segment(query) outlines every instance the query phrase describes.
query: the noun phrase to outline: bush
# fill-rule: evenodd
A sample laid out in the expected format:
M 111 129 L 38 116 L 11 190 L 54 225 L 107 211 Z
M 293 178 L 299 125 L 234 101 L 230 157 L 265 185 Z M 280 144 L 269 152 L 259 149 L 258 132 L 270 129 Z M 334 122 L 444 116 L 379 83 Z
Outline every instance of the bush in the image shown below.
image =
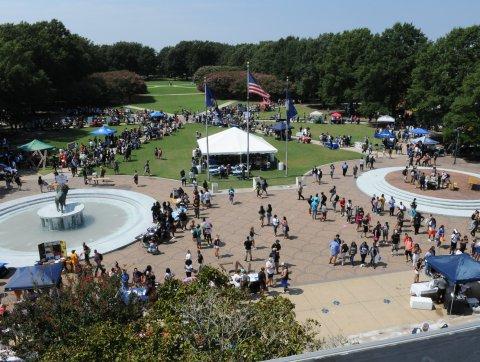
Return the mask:
M 235 71 L 240 70 L 240 67 L 232 66 L 205 66 L 198 68 L 198 69 L 193 76 L 193 80 L 196 85 L 199 86 L 203 87 L 204 76 L 205 77 L 207 77 L 212 73 L 223 71 Z

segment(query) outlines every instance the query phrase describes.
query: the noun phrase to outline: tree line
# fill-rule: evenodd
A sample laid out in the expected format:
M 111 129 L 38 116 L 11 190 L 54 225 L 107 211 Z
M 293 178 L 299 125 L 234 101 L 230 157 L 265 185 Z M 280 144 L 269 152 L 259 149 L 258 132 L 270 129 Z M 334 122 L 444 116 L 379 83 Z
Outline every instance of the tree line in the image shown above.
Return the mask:
M 347 104 L 356 106 L 356 111 L 365 116 L 380 114 L 400 115 L 409 110 L 423 126 L 444 126 L 446 138 L 452 138 L 460 129 L 463 142 L 475 143 L 480 140 L 477 123 L 480 112 L 479 86 L 480 66 L 480 26 L 456 28 L 435 41 L 429 40 L 421 30 L 410 24 L 398 23 L 380 33 L 373 33 L 368 29 L 362 28 L 336 33 L 325 33 L 313 38 L 286 37 L 275 41 L 264 41 L 259 43 L 231 45 L 206 41 L 186 41 L 158 50 L 135 42 L 120 42 L 110 45 L 97 45 L 85 38 L 69 32 L 61 22 L 54 20 L 48 22 L 9 24 L 0 25 L 0 108 L 4 111 L 23 113 L 36 109 L 76 103 L 120 102 L 128 100 L 133 89 L 142 92 L 146 90 L 133 75 L 129 77 L 134 83 L 124 95 L 125 86 L 106 91 L 107 83 L 111 86 L 124 83 L 100 81 L 98 75 L 107 72 L 125 70 L 147 77 L 174 77 L 192 79 L 196 71 L 205 66 L 223 66 L 226 71 L 245 70 L 248 60 L 252 71 L 277 77 L 271 82 L 274 92 L 289 76 L 292 95 L 303 102 L 314 102 L 330 107 L 341 107 Z M 240 93 L 236 86 L 231 86 L 232 94 Z M 95 83 L 89 82 L 95 72 Z

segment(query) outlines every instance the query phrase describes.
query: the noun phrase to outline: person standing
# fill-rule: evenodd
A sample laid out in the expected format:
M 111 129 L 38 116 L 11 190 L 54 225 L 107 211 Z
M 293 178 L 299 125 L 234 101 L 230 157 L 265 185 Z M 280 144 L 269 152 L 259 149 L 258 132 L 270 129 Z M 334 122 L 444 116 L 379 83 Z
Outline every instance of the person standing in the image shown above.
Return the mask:
M 265 267 L 261 267 L 261 268 L 258 274 L 258 279 L 260 287 L 260 290 L 262 294 L 266 291 L 268 291 L 267 284 L 266 274 L 265 271 Z
M 335 239 L 331 240 L 329 245 L 330 249 L 330 255 L 329 264 L 333 264 L 335 266 L 336 261 L 339 253 L 340 253 L 340 241 L 338 238 L 338 234 Z
M 333 179 L 333 175 L 334 175 L 335 168 L 334 164 L 330 164 L 330 173 L 331 179 Z
M 345 197 L 342 197 L 339 202 L 341 215 L 343 217 L 345 215 L 346 211 L 346 201 Z
M 137 170 L 135 170 L 133 178 L 134 183 L 138 188 L 138 178 L 139 178 Z
M 180 176 L 181 184 L 182 186 L 186 186 L 187 184 L 186 179 L 186 175 L 185 170 L 182 169 L 180 172 Z
M 221 241 L 218 234 L 217 234 L 214 240 L 213 239 L 214 254 L 217 259 L 219 259 L 220 258 L 219 254 L 220 244 L 221 246 Z
M 235 192 L 233 188 L 231 188 L 228 190 L 229 200 L 230 204 L 234 205 L 234 200 Z
M 404 238 L 405 252 L 406 260 L 407 264 L 409 261 L 409 257 L 410 257 L 410 261 L 413 261 L 413 246 L 414 246 L 412 238 L 406 233 L 405 234 Z
M 200 217 L 200 198 L 198 194 L 197 193 L 194 197 L 193 203 L 194 213 L 195 218 L 199 219 Z
M 266 267 L 267 279 L 267 286 L 273 287 L 273 279 L 275 272 L 274 260 L 270 257 L 266 262 L 265 269 Z
M 289 237 L 289 230 L 290 230 L 288 222 L 286 217 L 284 215 L 281 222 L 283 234 L 284 235 L 284 239 L 288 239 Z
M 123 288 L 124 290 L 128 289 L 129 283 L 129 275 L 125 269 L 122 269 L 122 272 L 120 277 L 122 286 L 122 290 Z
M 350 262 L 353 268 L 354 265 L 354 260 L 355 256 L 357 253 L 357 245 L 355 241 L 352 241 L 351 246 L 350 244 L 349 255 Z
M 320 186 L 321 182 L 323 175 L 323 171 L 320 169 L 317 170 L 318 183 Z
M 365 267 L 365 262 L 366 256 L 367 256 L 369 252 L 369 248 L 367 242 L 365 241 L 363 241 L 360 246 L 361 265 L 361 267 Z
M 370 264 L 375 270 L 377 265 L 377 264 L 380 260 L 379 249 L 376 243 L 375 241 L 369 251 L 370 257 L 371 257 Z
M 276 214 L 273 216 L 272 223 L 274 234 L 274 236 L 277 236 L 278 226 L 279 228 L 280 221 L 277 216 Z
M 38 180 L 37 182 L 40 189 L 41 193 L 43 193 L 44 182 L 41 176 L 40 177 L 39 175 Z
M 271 204 L 269 204 L 267 205 L 266 214 L 267 222 L 267 226 L 269 226 L 271 225 L 272 213 L 273 210 Z
M 83 242 L 83 251 L 85 263 L 89 266 L 91 266 L 90 257 L 91 250 L 85 242 Z
M 286 293 L 288 289 L 289 284 L 288 281 L 290 279 L 289 277 L 289 273 L 288 266 L 284 264 L 282 264 L 283 268 L 281 274 L 281 285 L 283 288 L 283 292 Z
M 388 201 L 389 207 L 389 214 L 390 216 L 394 216 L 395 206 L 395 200 L 392 195 Z
M 203 267 L 204 259 L 204 258 L 201 252 L 201 250 L 197 250 L 197 261 L 199 266 L 199 270 L 200 272 Z
M 346 162 L 344 162 L 342 166 L 342 171 L 343 177 L 347 177 L 346 176 L 348 170 L 348 166 Z
M 396 229 L 395 229 L 392 234 L 392 249 L 391 251 L 393 256 L 395 252 L 395 256 L 398 256 L 399 247 L 400 239 L 400 232 Z
M 264 209 L 263 205 L 261 205 L 259 211 L 258 210 L 259 218 L 259 219 L 261 223 L 261 227 L 264 227 L 264 221 L 266 213 L 265 209 Z
M 244 241 L 245 255 L 245 259 L 244 259 L 246 262 L 249 256 L 250 260 L 251 262 L 252 260 L 252 241 L 251 241 L 249 236 L 247 236 L 246 240 Z
M 355 179 L 357 178 L 358 170 L 358 166 L 355 164 L 354 163 L 353 170 L 353 175 Z

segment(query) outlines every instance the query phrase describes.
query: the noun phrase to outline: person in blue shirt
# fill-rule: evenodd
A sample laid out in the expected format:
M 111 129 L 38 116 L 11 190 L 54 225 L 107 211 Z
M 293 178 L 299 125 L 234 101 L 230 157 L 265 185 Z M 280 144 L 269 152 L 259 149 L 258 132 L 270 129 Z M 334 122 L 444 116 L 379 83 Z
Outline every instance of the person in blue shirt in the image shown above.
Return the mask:
M 331 264 L 335 265 L 338 255 L 340 252 L 340 247 L 341 241 L 338 234 L 337 234 L 335 238 L 336 239 L 331 240 L 329 245 L 330 249 L 330 255 L 329 264 Z
M 124 289 L 128 289 L 129 275 L 124 268 L 122 271 L 121 278 L 122 288 Z

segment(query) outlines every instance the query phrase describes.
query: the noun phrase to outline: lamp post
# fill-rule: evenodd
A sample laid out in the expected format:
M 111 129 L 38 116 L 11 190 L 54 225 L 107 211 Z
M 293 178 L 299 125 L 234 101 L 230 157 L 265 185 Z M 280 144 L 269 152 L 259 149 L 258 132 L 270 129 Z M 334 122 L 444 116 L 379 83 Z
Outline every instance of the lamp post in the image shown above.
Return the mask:
M 455 165 L 456 163 L 458 151 L 459 140 L 460 128 L 456 128 L 456 142 L 455 149 L 454 160 L 453 164 Z

